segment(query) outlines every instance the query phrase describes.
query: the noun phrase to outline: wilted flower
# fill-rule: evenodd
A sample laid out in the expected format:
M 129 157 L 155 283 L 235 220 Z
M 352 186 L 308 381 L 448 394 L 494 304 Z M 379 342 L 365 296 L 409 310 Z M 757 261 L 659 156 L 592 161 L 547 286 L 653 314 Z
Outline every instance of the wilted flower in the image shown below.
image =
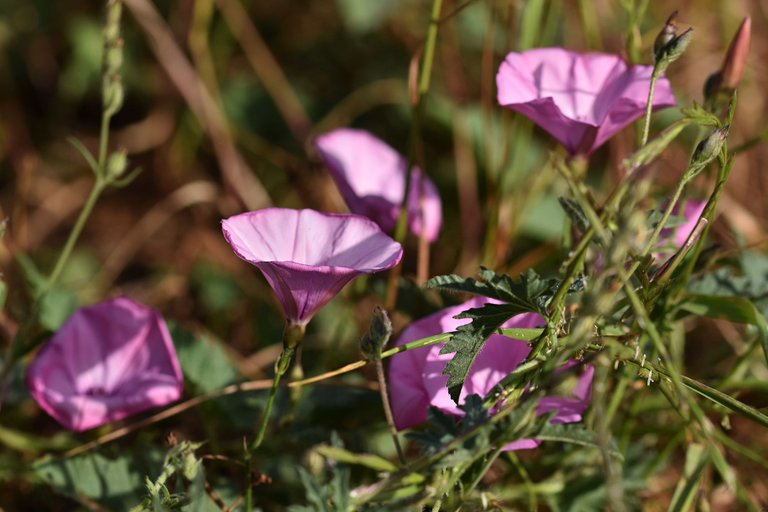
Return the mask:
M 497 75 L 498 99 L 499 103 L 528 117 L 564 145 L 570 155 L 581 154 L 588 155 L 616 133 L 643 114 L 647 103 L 652 67 L 636 65 L 628 66 L 619 56 L 599 53 L 578 54 L 559 48 L 541 48 L 518 53 L 510 53 L 501 65 Z M 669 82 L 663 77 L 657 82 L 653 103 L 654 109 L 673 106 L 675 101 Z
M 262 272 L 278 298 L 290 324 L 304 326 L 319 309 L 329 301 L 349 282 L 359 275 L 378 272 L 391 268 L 399 262 L 402 254 L 401 246 L 384 233 L 375 223 L 359 215 L 322 213 L 308 209 L 300 210 L 277 208 L 270 208 L 236 215 L 222 221 L 222 229 L 225 237 L 237 255 L 255 266 Z
M 385 231 L 392 231 L 396 226 L 403 197 L 407 166 L 407 160 L 387 144 L 365 130 L 342 128 L 319 136 L 315 141 L 315 146 L 331 174 L 351 212 L 366 216 L 374 221 Z M 409 230 L 418 237 L 423 233 L 430 243 L 437 239 L 442 222 L 441 203 L 437 189 L 431 180 L 424 176 L 418 167 L 414 167 L 408 202 Z
M 446 387 L 448 377 L 441 373 L 454 354 L 440 354 L 441 344 L 402 352 L 392 357 L 389 370 L 389 382 L 394 419 L 397 429 L 404 429 L 426 421 L 429 405 L 449 414 L 460 415 L 464 414 L 452 400 Z M 468 395 L 475 394 L 483 396 L 520 364 L 524 361 L 530 351 L 529 345 L 525 342 L 500 335 L 491 335 L 475 359 L 460 394 L 459 402 L 463 403 Z M 568 423 L 580 421 L 590 399 L 593 368 L 587 365 L 570 397 L 549 396 L 542 398 L 537 406 L 537 414 L 541 415 L 551 411 L 557 411 L 551 420 L 552 423 Z M 397 341 L 398 345 L 437 334 L 454 331 L 460 325 L 468 323 L 470 319 L 458 319 L 452 318 L 467 309 L 483 306 L 489 299 L 476 297 L 460 305 L 446 308 L 413 323 L 403 332 Z M 503 327 L 531 328 L 542 325 L 545 321 L 538 314 L 526 313 L 511 318 Z M 539 442 L 533 439 L 523 439 L 509 444 L 504 448 L 510 450 L 538 447 Z
M 39 352 L 27 369 L 27 384 L 32 396 L 42 408 L 66 428 L 75 431 L 83 431 L 118 420 L 153 407 L 161 406 L 179 399 L 182 393 L 183 377 L 169 332 L 161 316 L 156 311 L 127 298 L 117 298 L 79 309 L 69 319 Z

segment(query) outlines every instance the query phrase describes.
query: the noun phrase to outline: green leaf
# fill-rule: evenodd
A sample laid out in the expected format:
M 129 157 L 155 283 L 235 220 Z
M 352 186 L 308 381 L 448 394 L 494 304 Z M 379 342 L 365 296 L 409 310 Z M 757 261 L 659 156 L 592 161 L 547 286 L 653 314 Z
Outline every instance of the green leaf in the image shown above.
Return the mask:
M 563 210 L 568 216 L 576 227 L 583 232 L 587 231 L 589 229 L 590 223 L 580 205 L 575 201 L 565 197 L 559 197 L 558 200 Z
M 6 427 L 0 426 L 0 443 L 15 450 L 35 453 L 36 452 L 47 450 L 65 450 L 73 447 L 77 444 L 74 439 L 69 433 L 61 432 L 51 436 L 39 436 L 26 432 L 11 429 Z
M 630 173 L 637 169 L 650 163 L 661 154 L 682 131 L 687 126 L 692 123 L 692 119 L 684 118 L 677 121 L 663 130 L 660 134 L 628 157 L 622 162 L 628 173 Z
M 351 32 L 360 33 L 368 32 L 377 28 L 386 21 L 398 6 L 400 0 L 379 0 L 375 2 L 361 2 L 358 0 L 335 0 L 345 25 Z
M 699 444 L 690 444 L 686 453 L 686 458 L 683 473 L 679 481 L 668 510 L 671 512 L 680 512 L 690 510 L 694 499 L 698 491 L 704 471 L 709 461 L 708 450 L 703 446 Z
M 726 319 L 733 322 L 753 325 L 757 328 L 766 361 L 768 364 L 768 322 L 752 301 L 745 297 L 709 295 L 689 295 L 680 306 L 681 309 L 696 314 L 713 318 Z
M 692 107 L 682 108 L 681 111 L 685 117 L 695 124 L 701 126 L 720 127 L 722 124 L 719 118 L 699 105 L 696 104 Z
M 377 471 L 392 472 L 397 471 L 397 466 L 382 457 L 372 454 L 362 454 L 354 453 L 342 448 L 326 445 L 322 445 L 314 449 L 321 455 L 334 461 L 339 462 L 363 466 Z
M 768 417 L 756 409 L 716 389 L 710 387 L 685 375 L 681 376 L 684 385 L 704 397 L 728 409 L 765 427 L 768 427 Z M 656 369 L 668 377 L 668 372 L 658 367 Z
M 219 389 L 238 380 L 239 373 L 225 352 L 220 342 L 208 335 L 189 331 L 173 323 L 169 323 L 169 328 L 186 381 L 192 384 L 199 391 L 205 393 Z
M 447 388 L 452 399 L 457 403 L 463 384 L 476 357 L 488 338 L 513 316 L 521 312 L 530 311 L 530 307 L 524 308 L 516 304 L 486 304 L 482 307 L 471 309 L 460 314 L 455 318 L 470 318 L 473 322 L 458 327 L 458 329 L 440 351 L 440 354 L 456 353 L 446 365 L 442 373 L 448 376 Z
M 80 496 L 85 496 L 116 510 L 128 510 L 130 506 L 140 500 L 143 487 L 143 476 L 135 466 L 132 460 L 124 456 L 111 460 L 97 453 L 89 453 L 77 457 L 66 459 L 58 459 L 47 457 L 34 463 L 33 468 L 34 473 L 54 488 L 58 492 L 76 499 Z
M 465 292 L 496 299 L 517 307 L 520 312 L 538 312 L 545 315 L 546 299 L 552 297 L 546 292 L 550 292 L 557 287 L 558 279 L 543 279 L 534 271 L 530 269 L 521 275 L 518 281 L 513 280 L 510 276 L 497 274 L 483 267 L 479 273 L 479 279 L 465 278 L 455 275 L 437 276 L 427 281 L 425 286 L 458 292 Z
M 543 441 L 551 441 L 567 443 L 596 448 L 600 447 L 596 433 L 585 428 L 579 424 L 556 424 L 548 423 L 535 435 L 535 439 Z M 619 460 L 623 461 L 624 457 L 612 440 L 608 450 L 611 455 Z
M 54 287 L 47 290 L 40 301 L 37 317 L 38 321 L 43 328 L 51 331 L 55 331 L 68 319 L 78 306 L 78 301 L 74 294 L 59 288 Z M 47 278 L 43 275 L 29 256 L 17 251 L 15 258 L 30 288 L 32 296 L 36 297 L 45 291 L 47 287 Z

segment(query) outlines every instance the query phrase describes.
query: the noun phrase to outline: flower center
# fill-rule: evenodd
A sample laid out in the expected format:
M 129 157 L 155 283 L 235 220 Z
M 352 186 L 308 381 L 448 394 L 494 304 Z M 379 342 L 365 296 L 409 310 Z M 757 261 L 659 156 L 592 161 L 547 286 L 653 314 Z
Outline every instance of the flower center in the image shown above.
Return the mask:
M 101 396 L 106 396 L 108 393 L 105 388 L 99 386 L 95 386 L 95 387 L 90 388 L 84 393 L 88 396 L 98 397 Z

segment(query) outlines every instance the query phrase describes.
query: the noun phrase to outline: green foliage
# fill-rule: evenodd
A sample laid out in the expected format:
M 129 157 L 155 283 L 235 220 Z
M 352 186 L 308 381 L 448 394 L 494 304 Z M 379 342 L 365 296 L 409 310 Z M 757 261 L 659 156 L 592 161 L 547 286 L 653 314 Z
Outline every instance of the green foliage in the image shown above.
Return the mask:
M 34 473 L 43 481 L 52 487 L 56 492 L 79 500 L 82 495 L 103 504 L 114 510 L 126 510 L 140 499 L 143 479 L 143 473 L 131 456 L 123 455 L 111 460 L 98 453 L 88 453 L 77 457 L 62 459 L 46 457 L 37 461 L 33 466 Z
M 350 510 L 350 469 L 344 464 L 333 464 L 330 470 L 320 474 L 313 474 L 301 467 L 297 468 L 301 482 L 305 489 L 307 505 L 293 505 L 288 508 L 289 512 L 344 512 Z M 345 451 L 343 443 L 338 435 L 334 433 L 331 438 L 330 453 L 347 458 L 355 459 L 355 455 Z M 359 457 L 355 461 L 360 462 Z
M 194 333 L 175 324 L 171 323 L 169 328 L 185 378 L 186 382 L 200 392 L 205 393 L 219 389 L 238 380 L 239 374 L 219 341 L 208 335 L 200 333 Z
M 456 353 L 447 364 L 442 374 L 450 376 L 447 385 L 451 398 L 457 403 L 462 386 L 477 355 L 489 337 L 498 331 L 503 324 L 516 314 L 531 312 L 547 315 L 547 305 L 557 290 L 559 283 L 558 279 L 543 279 L 534 270 L 528 270 L 516 281 L 506 275 L 500 275 L 483 268 L 479 274 L 480 279 L 464 278 L 454 275 L 436 277 L 429 280 L 425 285 L 446 290 L 471 293 L 503 301 L 505 304 L 487 304 L 464 312 L 455 318 L 471 318 L 471 323 L 460 326 L 441 350 L 441 354 Z M 584 285 L 583 280 L 579 279 L 568 290 L 572 292 L 581 290 Z

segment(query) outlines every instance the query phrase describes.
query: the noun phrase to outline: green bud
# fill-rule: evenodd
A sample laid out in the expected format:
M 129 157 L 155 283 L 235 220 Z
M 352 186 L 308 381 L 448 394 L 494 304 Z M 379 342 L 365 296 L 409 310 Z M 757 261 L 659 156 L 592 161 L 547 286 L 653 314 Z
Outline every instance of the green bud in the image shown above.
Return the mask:
M 664 26 L 657 36 L 654 42 L 653 51 L 654 56 L 659 55 L 659 53 L 663 48 L 665 46 L 676 37 L 677 30 L 677 26 L 675 22 L 678 12 L 679 11 L 674 11 L 667 20 Z
M 287 323 L 283 333 L 283 343 L 284 351 L 292 353 L 300 344 L 303 339 L 305 332 L 305 324 L 301 324 Z
M 102 90 L 103 98 L 103 104 L 104 114 L 108 116 L 114 115 L 122 107 L 124 99 L 124 89 L 121 80 L 118 76 L 107 76 L 103 81 L 103 86 Z
M 727 138 L 729 126 L 725 126 L 715 130 L 698 144 L 692 155 L 690 162 L 683 179 L 687 181 L 694 177 L 719 155 Z
M 118 0 L 111 0 L 107 3 L 106 10 L 105 21 L 103 30 L 103 34 L 106 45 L 107 44 L 112 41 L 116 41 L 120 36 L 120 23 L 122 8 L 122 3 Z
M 665 71 L 668 66 L 683 54 L 691 42 L 694 29 L 690 28 L 674 38 L 661 48 L 661 49 L 656 55 L 657 69 L 661 72 Z
M 360 344 L 360 350 L 367 359 L 379 358 L 382 350 L 389 340 L 392 333 L 392 324 L 385 310 L 378 305 L 374 310 L 371 320 L 369 332 L 362 337 Z
M 105 75 L 114 75 L 119 74 L 123 63 L 123 44 L 122 39 L 118 39 L 116 44 L 105 46 L 104 67 L 103 71 Z
M 125 149 L 121 149 L 109 155 L 106 163 L 105 176 L 108 182 L 110 182 L 120 177 L 125 171 L 127 167 L 127 155 Z
M 193 451 L 188 451 L 190 452 L 185 453 L 182 462 L 182 473 L 187 481 L 191 481 L 195 478 L 200 467 L 200 460 L 198 460 Z

